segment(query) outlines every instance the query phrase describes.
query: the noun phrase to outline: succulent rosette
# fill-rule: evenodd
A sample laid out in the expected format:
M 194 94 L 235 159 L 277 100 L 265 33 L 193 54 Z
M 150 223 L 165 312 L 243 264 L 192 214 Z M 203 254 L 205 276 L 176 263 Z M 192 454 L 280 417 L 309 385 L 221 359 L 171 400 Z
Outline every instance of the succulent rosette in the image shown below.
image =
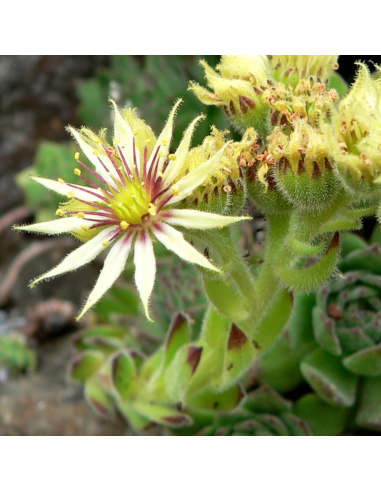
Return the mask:
M 344 257 L 339 264 L 340 274 L 324 286 L 314 295 L 299 295 L 296 299 L 293 312 L 285 331 L 272 348 L 263 356 L 259 371 L 261 382 L 271 384 L 280 391 L 287 392 L 294 389 L 301 384 L 304 378 L 319 398 L 310 396 L 302 399 L 298 408 L 304 417 L 316 413 L 318 407 L 323 407 L 328 419 L 339 420 L 335 431 L 343 432 L 346 427 L 357 426 L 377 431 L 381 431 L 381 247 L 376 243 L 369 246 L 356 236 L 348 234 L 344 239 L 343 248 Z
M 268 386 L 264 386 L 253 392 L 248 395 L 240 408 L 231 414 L 221 415 L 216 418 L 214 423 L 206 428 L 199 434 L 211 436 L 308 436 L 312 435 L 309 426 L 305 421 L 294 414 L 292 403 L 288 401 Z

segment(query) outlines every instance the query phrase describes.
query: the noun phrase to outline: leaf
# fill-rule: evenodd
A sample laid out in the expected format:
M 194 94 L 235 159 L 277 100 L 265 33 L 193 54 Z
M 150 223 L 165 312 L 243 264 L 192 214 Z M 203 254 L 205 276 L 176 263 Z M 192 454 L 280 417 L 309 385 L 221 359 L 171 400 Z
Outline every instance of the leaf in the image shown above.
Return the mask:
M 305 358 L 301 365 L 301 370 L 304 377 L 320 398 L 332 405 L 340 407 L 349 407 L 353 406 L 356 400 L 357 383 L 358 379 L 344 368 L 339 359 L 320 349 L 318 349 Z
M 369 378 L 364 381 L 361 388 L 358 411 L 356 418 L 356 423 L 361 427 L 381 432 L 381 378 Z
M 76 381 L 82 383 L 91 378 L 98 370 L 105 360 L 102 352 L 91 350 L 87 350 L 75 356 L 71 361 L 68 370 L 68 375 L 71 380 Z
M 381 345 L 379 345 L 374 347 L 368 348 L 348 357 L 342 361 L 346 368 L 354 374 L 361 376 L 368 377 L 377 377 L 381 376 Z
M 335 407 L 326 403 L 317 396 L 313 394 L 309 394 L 302 398 L 295 404 L 294 413 L 307 422 L 315 436 L 336 436 L 341 434 L 346 428 L 348 417 L 348 410 Z

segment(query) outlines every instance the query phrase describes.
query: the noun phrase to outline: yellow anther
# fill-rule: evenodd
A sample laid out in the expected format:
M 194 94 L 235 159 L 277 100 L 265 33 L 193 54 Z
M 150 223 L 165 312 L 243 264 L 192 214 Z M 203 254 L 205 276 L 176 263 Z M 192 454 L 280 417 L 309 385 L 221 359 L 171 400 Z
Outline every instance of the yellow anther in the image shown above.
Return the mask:
M 99 138 L 95 138 L 94 137 L 93 142 L 97 144 L 101 143 L 101 140 Z
M 58 180 L 57 181 L 61 184 L 65 184 L 65 182 L 62 178 L 58 178 Z
M 163 146 L 167 146 L 169 143 L 169 141 L 165 139 L 163 141 L 162 139 L 162 144 Z
M 64 214 L 64 211 L 61 209 L 57 209 L 56 214 L 57 216 L 61 216 L 61 218 Z
M 146 145 L 150 145 L 151 144 L 151 140 L 149 139 L 148 138 L 145 142 Z
M 161 151 L 159 151 L 158 156 L 161 157 L 163 156 L 163 152 Z
M 105 247 L 107 247 L 109 243 L 109 241 L 105 241 L 101 244 Z
M 77 214 L 76 217 L 81 219 L 85 218 L 85 214 L 81 212 Z
M 120 226 L 122 230 L 126 230 L 127 229 L 129 225 L 126 221 L 122 221 L 120 224 Z
M 133 133 L 134 136 L 137 136 L 139 132 L 136 130 L 134 130 Z
M 76 161 L 77 160 L 78 161 L 80 157 L 80 152 L 76 152 L 74 157 Z
M 151 203 L 149 205 L 148 212 L 151 216 L 155 216 L 157 212 L 157 210 L 156 206 Z
M 178 196 L 180 191 L 178 187 L 177 186 L 173 186 L 171 190 L 173 195 L 176 196 Z
M 161 172 L 158 172 L 157 176 L 158 174 L 158 177 L 163 178 L 164 176 L 165 175 Z
M 115 138 L 113 141 L 113 145 L 116 146 L 118 145 L 120 141 L 119 140 Z
M 177 158 L 178 157 L 174 154 L 170 154 L 168 158 L 170 159 L 168 160 L 175 161 Z
M 67 195 L 68 198 L 73 198 L 74 197 L 74 193 L 72 192 L 68 192 Z
M 99 155 L 99 153 L 95 148 L 93 151 L 94 156 L 95 155 Z
M 86 232 L 89 230 L 89 227 L 84 225 L 83 226 L 82 224 L 81 229 Z
M 74 170 L 74 174 L 78 176 L 81 176 L 81 170 L 77 168 L 75 169 Z

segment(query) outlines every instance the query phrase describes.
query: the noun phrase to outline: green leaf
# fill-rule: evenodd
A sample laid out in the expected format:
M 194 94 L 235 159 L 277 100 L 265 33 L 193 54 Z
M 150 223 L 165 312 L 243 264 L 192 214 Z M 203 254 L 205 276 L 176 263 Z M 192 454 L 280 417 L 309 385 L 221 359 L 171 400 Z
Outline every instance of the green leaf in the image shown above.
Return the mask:
M 99 415 L 105 418 L 110 419 L 114 417 L 115 413 L 115 409 L 114 404 L 112 399 L 104 389 L 99 381 L 95 378 L 91 378 L 85 382 L 85 397 L 87 401 L 94 411 Z
M 98 370 L 105 360 L 103 352 L 88 350 L 77 354 L 71 361 L 68 370 L 68 374 L 70 379 L 78 382 L 83 383 L 94 375 Z
M 344 365 L 348 370 L 357 375 L 367 377 L 377 377 L 381 376 L 381 345 L 379 345 L 374 347 L 368 348 L 357 353 L 343 360 Z
M 266 385 L 253 392 L 248 394 L 244 402 L 243 407 L 253 413 L 265 413 L 277 415 L 290 412 L 291 410 L 291 403 L 284 399 L 273 389 L 269 386 Z
M 333 355 L 338 356 L 342 355 L 342 350 L 340 344 L 340 342 L 337 336 L 335 328 L 335 321 L 327 316 L 325 312 L 319 307 L 315 307 L 312 314 L 313 316 L 313 322 L 315 338 L 321 347 Z
M 111 364 L 111 378 L 114 386 L 119 396 L 123 399 L 127 398 L 130 392 L 130 389 L 136 375 L 136 370 L 134 362 L 130 354 L 124 351 L 121 351 L 115 355 L 112 359 Z
M 318 349 L 305 358 L 301 365 L 301 370 L 304 377 L 320 398 L 332 405 L 340 407 L 349 407 L 353 406 L 356 400 L 357 383 L 358 379 L 344 368 L 339 359 L 320 349 Z
M 307 422 L 315 436 L 337 436 L 344 432 L 347 424 L 348 414 L 348 410 L 335 407 L 326 403 L 317 396 L 313 394 L 309 394 L 302 398 L 295 404 L 294 413 Z
M 179 313 L 173 318 L 172 323 L 165 342 L 165 349 L 164 354 L 163 369 L 166 369 L 171 363 L 180 349 L 191 341 L 191 333 L 188 318 L 181 313 Z
M 381 432 L 381 378 L 371 378 L 364 381 L 361 388 L 359 404 L 356 421 L 359 426 L 364 428 Z
M 144 417 L 156 423 L 167 426 L 167 427 L 178 428 L 184 427 L 192 425 L 193 421 L 188 415 L 168 406 L 163 405 L 159 404 L 149 403 L 142 401 L 138 400 L 133 403 L 133 409 Z

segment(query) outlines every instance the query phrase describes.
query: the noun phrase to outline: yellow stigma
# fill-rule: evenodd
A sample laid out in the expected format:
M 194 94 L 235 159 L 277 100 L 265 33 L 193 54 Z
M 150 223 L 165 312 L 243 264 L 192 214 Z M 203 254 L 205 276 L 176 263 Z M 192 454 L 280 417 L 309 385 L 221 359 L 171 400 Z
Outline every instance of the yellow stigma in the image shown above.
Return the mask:
M 133 181 L 128 181 L 124 187 L 119 187 L 118 191 L 113 193 L 113 199 L 110 200 L 110 206 L 120 221 L 120 226 L 124 231 L 130 225 L 138 225 L 142 224 L 142 217 L 149 215 L 150 204 L 151 200 L 149 195 L 142 184 L 136 179 L 131 180 Z
M 65 182 L 62 178 L 58 178 L 58 180 L 57 181 L 61 184 L 65 184 Z
M 80 152 L 76 152 L 74 156 L 75 160 L 77 160 L 77 162 L 80 158 Z
M 64 211 L 61 209 L 57 209 L 56 214 L 57 216 L 61 216 L 61 218 L 64 214 Z
M 85 214 L 81 212 L 77 214 L 76 217 L 81 219 L 85 218 Z
M 81 176 L 81 170 L 77 168 L 75 169 L 74 170 L 74 174 L 78 176 Z

